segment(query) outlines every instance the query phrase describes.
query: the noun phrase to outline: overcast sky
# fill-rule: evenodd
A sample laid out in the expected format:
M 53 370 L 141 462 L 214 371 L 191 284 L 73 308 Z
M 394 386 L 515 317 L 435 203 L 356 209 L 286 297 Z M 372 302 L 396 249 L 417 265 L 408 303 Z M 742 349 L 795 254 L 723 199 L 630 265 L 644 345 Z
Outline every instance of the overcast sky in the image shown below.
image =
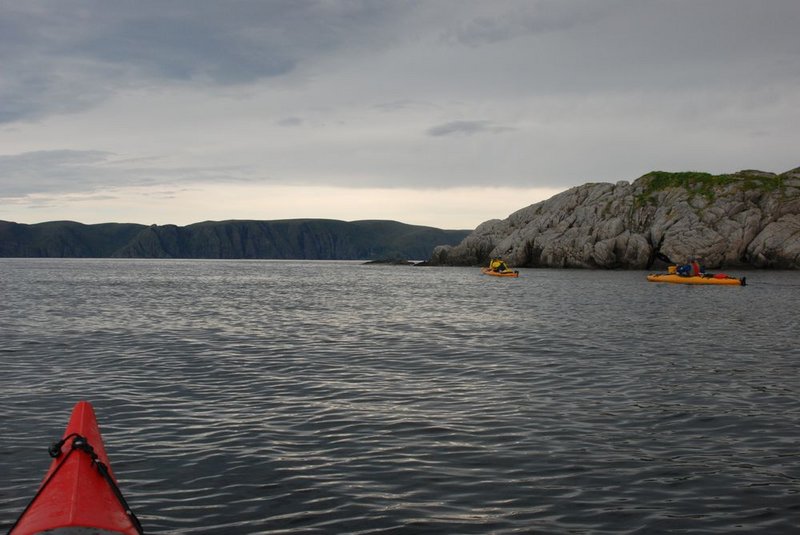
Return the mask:
M 29 223 L 65 219 L 83 222 L 191 223 L 205 220 L 321 217 L 347 220 L 390 219 L 445 228 L 471 228 L 585 182 L 631 181 L 652 170 L 730 172 L 748 168 L 781 173 L 800 165 L 800 0 L 443 0 L 403 1 L 312 0 L 258 1 L 162 0 L 154 1 L 0 0 L 0 219 Z

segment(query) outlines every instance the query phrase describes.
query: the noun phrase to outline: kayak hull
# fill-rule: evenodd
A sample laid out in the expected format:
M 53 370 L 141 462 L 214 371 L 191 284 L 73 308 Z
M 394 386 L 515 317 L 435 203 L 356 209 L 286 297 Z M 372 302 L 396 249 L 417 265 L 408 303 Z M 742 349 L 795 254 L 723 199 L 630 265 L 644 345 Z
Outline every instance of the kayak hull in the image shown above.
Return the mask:
M 688 276 L 688 277 L 670 273 L 664 274 L 651 274 L 647 276 L 647 280 L 651 282 L 661 282 L 679 284 L 702 285 L 716 285 L 741 286 L 745 286 L 745 278 L 739 278 L 727 276 L 723 277 L 705 276 Z
M 91 446 L 97 461 L 104 464 L 111 479 L 116 483 L 109 463 L 93 408 L 89 402 L 80 401 L 75 406 L 64 434 L 65 441 L 60 447 L 60 453 L 53 461 L 34 499 L 16 523 L 8 535 L 30 535 L 54 530 L 58 533 L 104 533 L 135 535 L 140 533 L 120 500 L 93 460 L 89 452 L 79 448 L 73 448 L 74 435 L 80 435 Z
M 510 277 L 515 278 L 519 276 L 519 271 L 511 271 L 497 272 L 485 267 L 480 269 L 483 274 L 498 277 Z

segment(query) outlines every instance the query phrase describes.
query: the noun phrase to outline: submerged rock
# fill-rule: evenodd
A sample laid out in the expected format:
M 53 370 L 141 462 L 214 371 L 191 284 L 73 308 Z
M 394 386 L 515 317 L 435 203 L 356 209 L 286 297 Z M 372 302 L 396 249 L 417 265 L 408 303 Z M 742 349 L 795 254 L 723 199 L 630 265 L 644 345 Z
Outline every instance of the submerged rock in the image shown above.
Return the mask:
M 396 258 L 386 258 L 388 259 L 383 259 L 367 261 L 362 264 L 364 265 L 416 265 L 416 262 L 411 261 L 406 259 Z

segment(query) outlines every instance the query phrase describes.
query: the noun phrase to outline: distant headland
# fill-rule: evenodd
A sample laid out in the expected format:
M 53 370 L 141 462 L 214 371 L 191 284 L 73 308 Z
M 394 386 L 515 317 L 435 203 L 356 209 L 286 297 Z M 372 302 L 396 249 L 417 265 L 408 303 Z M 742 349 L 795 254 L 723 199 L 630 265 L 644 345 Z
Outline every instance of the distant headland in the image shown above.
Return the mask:
M 69 221 L 58 221 L 27 225 L 0 220 L 0 257 L 189 258 L 222 259 L 377 260 L 391 258 L 415 259 L 420 260 L 428 259 L 436 246 L 445 244 L 456 245 L 468 234 L 470 230 L 446 230 L 385 220 L 344 221 L 324 219 L 291 219 L 287 220 L 259 221 L 236 220 L 198 223 L 186 226 L 113 223 L 87 225 Z

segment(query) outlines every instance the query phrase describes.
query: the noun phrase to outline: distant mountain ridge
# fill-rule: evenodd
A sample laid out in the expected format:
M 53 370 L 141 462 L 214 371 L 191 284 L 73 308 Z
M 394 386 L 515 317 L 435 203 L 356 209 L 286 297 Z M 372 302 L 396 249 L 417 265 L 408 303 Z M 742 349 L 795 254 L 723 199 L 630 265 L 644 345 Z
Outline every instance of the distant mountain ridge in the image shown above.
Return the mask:
M 446 230 L 385 220 L 344 221 L 325 219 L 290 219 L 286 220 L 258 221 L 250 220 L 210 221 L 183 226 L 110 223 L 88 225 L 70 221 L 57 221 L 35 224 L 22 224 L 0 220 L 0 257 L 81 257 L 247 259 L 368 260 L 391 258 L 428 259 L 436 246 L 458 244 L 470 230 Z

